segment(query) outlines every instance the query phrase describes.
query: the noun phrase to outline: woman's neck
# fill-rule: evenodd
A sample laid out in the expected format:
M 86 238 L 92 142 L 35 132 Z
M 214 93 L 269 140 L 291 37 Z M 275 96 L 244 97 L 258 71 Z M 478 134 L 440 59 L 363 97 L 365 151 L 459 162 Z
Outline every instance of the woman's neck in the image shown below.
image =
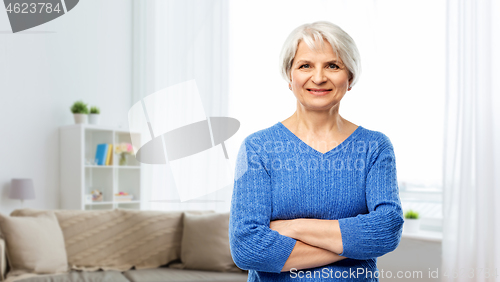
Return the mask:
M 349 130 L 351 123 L 340 116 L 338 110 L 326 113 L 325 112 L 307 111 L 301 111 L 297 110 L 294 114 L 284 121 L 282 123 L 293 132 L 300 134 L 320 136 L 327 137 L 333 135 L 340 135 Z

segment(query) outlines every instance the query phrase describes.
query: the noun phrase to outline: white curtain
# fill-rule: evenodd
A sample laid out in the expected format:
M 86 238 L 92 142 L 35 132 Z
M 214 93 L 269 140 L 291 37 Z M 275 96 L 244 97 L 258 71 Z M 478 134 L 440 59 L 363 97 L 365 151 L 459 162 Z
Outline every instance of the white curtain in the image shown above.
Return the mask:
M 487 0 L 447 0 L 447 64 L 444 163 L 443 244 L 442 271 L 440 275 L 443 281 L 496 281 L 496 274 L 500 275 L 500 98 L 500 54 L 500 24 L 498 20 L 499 1 Z
M 132 104 L 143 101 L 145 97 L 165 88 L 183 83 L 191 80 L 195 80 L 206 117 L 215 116 L 227 116 L 228 80 L 228 0 L 133 0 L 133 19 L 133 72 L 132 81 L 133 87 Z M 146 209 L 169 210 L 208 209 L 221 212 L 229 210 L 232 185 L 205 196 L 181 203 L 169 164 L 162 165 L 144 165 L 142 184 L 144 191 L 141 196 Z M 184 115 L 195 115 L 189 112 L 190 108 L 181 106 L 197 103 L 184 99 L 178 111 L 167 117 L 171 119 L 178 119 L 177 113 L 182 110 Z M 141 126 L 142 138 L 150 138 L 150 133 L 147 127 Z M 157 111 L 162 111 L 162 107 L 153 107 L 148 110 L 149 119 Z M 207 171 L 201 170 L 188 177 L 199 177 Z M 136 121 L 145 121 L 142 119 L 132 119 Z

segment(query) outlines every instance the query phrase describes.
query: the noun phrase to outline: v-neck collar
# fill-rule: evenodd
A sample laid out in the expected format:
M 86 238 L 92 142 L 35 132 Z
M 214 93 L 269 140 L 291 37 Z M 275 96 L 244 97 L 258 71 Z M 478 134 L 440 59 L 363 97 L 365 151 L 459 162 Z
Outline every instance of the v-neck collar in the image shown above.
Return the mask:
M 299 144 L 305 145 L 307 152 L 322 158 L 327 157 L 339 151 L 344 147 L 348 145 L 357 135 L 359 135 L 363 128 L 360 124 L 357 129 L 342 142 L 332 149 L 324 153 L 322 153 L 313 148 L 306 143 L 301 139 L 298 137 L 279 121 L 276 125 L 291 138 L 299 142 Z

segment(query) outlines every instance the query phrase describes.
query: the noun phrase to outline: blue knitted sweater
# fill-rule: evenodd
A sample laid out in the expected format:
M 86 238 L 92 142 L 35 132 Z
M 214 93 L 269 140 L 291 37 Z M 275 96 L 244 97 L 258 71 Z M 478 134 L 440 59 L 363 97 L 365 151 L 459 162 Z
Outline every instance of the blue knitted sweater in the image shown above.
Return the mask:
M 328 152 L 322 153 L 309 146 L 279 122 L 272 126 L 249 135 L 242 143 L 237 156 L 234 186 L 231 203 L 229 233 L 231 256 L 238 267 L 249 271 L 248 281 L 377 281 L 380 276 L 376 263 L 378 257 L 394 250 L 400 242 L 403 220 L 397 180 L 394 150 L 390 139 L 383 133 L 366 129 L 360 126 L 344 141 Z M 338 220 L 341 232 L 344 260 L 314 268 L 280 272 L 298 240 L 280 234 L 269 228 L 270 220 L 286 219 L 309 218 Z

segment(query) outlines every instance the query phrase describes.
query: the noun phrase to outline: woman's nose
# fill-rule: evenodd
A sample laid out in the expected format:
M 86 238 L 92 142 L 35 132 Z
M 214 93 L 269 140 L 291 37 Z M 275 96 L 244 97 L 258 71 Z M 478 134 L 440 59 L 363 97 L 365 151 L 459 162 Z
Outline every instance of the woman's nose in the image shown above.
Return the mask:
M 326 77 L 322 68 L 318 68 L 314 73 L 312 79 L 315 84 L 320 84 L 326 81 Z

